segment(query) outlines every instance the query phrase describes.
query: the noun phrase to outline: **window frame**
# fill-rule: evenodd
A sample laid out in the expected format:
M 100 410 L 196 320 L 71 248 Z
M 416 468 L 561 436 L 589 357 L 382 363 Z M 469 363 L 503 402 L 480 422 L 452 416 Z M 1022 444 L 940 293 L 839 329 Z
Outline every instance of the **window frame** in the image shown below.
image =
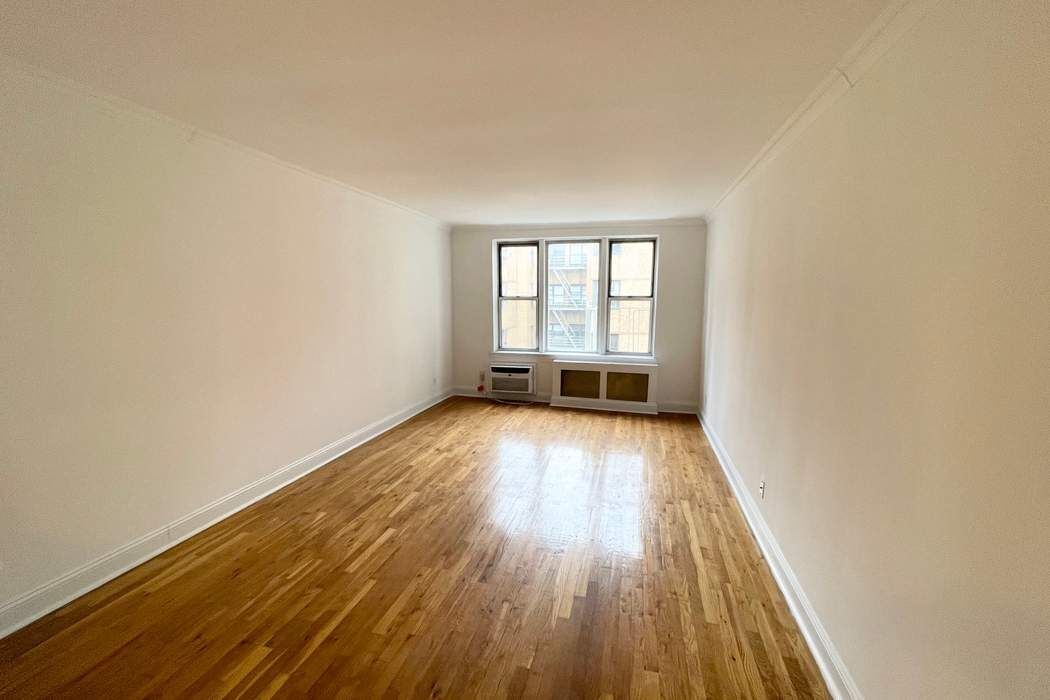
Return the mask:
M 603 354 L 621 356 L 649 357 L 654 355 L 657 276 L 658 240 L 653 236 L 647 237 L 618 237 L 606 239 L 607 253 L 607 286 L 604 297 L 604 317 L 608 327 L 608 320 L 611 315 L 611 305 L 613 301 L 631 301 L 642 300 L 650 302 L 649 328 L 649 352 L 644 353 L 615 351 L 609 348 L 610 339 L 607 331 L 604 338 Z M 653 248 L 652 263 L 650 274 L 650 292 L 648 296 L 612 294 L 612 246 L 618 243 L 642 243 L 650 242 Z
M 583 243 L 597 243 L 599 258 L 599 293 L 602 288 L 605 271 L 605 248 L 602 237 L 587 236 L 574 236 L 570 237 L 554 237 L 539 239 L 542 255 L 543 281 L 542 308 L 540 315 L 542 330 L 542 337 L 539 352 L 550 355 L 587 356 L 592 356 L 599 353 L 604 346 L 601 338 L 605 328 L 601 308 L 601 299 L 598 300 L 597 327 L 596 332 L 600 335 L 596 336 L 595 351 L 552 350 L 548 348 L 547 339 L 547 314 L 549 305 L 547 292 L 548 260 L 547 249 L 550 244 Z M 586 297 L 586 285 L 583 292 Z
M 497 351 L 504 352 L 539 352 L 543 345 L 541 337 L 540 320 L 539 312 L 541 307 L 541 286 L 542 278 L 540 272 L 542 258 L 541 246 L 537 240 L 527 241 L 504 241 L 498 242 L 495 251 L 495 285 L 496 289 L 495 312 L 495 342 Z M 535 296 L 509 296 L 503 295 L 502 264 L 502 249 L 510 247 L 519 247 L 536 248 L 536 265 Z M 504 300 L 509 301 L 520 300 L 533 301 L 537 314 L 534 339 L 536 344 L 530 348 L 503 348 L 502 343 L 502 306 Z
M 656 360 L 656 326 L 660 245 L 658 235 L 650 234 L 628 235 L 595 235 L 544 236 L 493 239 L 492 295 L 493 307 L 493 353 L 503 355 L 538 355 L 571 359 L 613 357 Z M 598 339 L 595 351 L 550 350 L 547 346 L 547 322 L 548 292 L 547 287 L 548 245 L 555 243 L 588 243 L 599 242 L 599 262 L 597 331 Z M 640 297 L 627 297 L 611 294 L 612 243 L 652 241 L 653 249 L 650 296 Z M 649 353 L 634 353 L 609 350 L 609 332 L 608 334 L 610 299 L 648 299 L 651 304 L 649 324 Z M 536 297 L 502 297 L 502 260 L 501 251 L 504 246 L 537 246 Z M 536 313 L 536 347 L 526 349 L 501 347 L 501 301 L 507 299 L 535 300 Z

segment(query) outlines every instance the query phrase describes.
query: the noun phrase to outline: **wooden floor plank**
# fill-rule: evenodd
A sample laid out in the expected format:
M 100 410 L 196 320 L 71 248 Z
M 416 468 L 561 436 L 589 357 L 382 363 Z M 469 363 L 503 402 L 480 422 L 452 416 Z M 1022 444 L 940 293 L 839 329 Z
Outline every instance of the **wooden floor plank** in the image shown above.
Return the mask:
M 642 416 L 499 404 L 460 398 L 448 400 L 0 642 L 0 697 L 290 697 L 308 694 L 338 697 L 827 698 L 827 692 L 694 417 L 670 415 Z

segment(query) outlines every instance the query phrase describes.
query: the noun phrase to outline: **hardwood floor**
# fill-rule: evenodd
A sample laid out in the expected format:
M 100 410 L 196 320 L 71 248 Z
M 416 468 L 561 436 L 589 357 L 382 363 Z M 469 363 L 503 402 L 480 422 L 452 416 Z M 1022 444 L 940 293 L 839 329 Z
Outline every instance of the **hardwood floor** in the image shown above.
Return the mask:
M 450 399 L 0 642 L 0 697 L 282 696 L 396 697 L 779 698 L 826 697 L 826 689 L 729 490 L 694 416 L 652 417 L 501 405 L 473 399 Z

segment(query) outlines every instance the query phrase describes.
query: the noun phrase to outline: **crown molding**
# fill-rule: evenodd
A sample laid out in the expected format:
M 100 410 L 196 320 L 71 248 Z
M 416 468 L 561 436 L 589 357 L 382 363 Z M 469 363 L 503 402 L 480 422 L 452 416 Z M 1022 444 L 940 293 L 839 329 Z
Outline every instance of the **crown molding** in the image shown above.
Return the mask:
M 44 81 L 65 92 L 91 100 L 112 116 L 137 119 L 141 121 L 151 121 L 183 133 L 187 142 L 206 140 L 308 176 L 346 191 L 404 211 L 439 224 L 449 230 L 450 225 L 445 221 L 426 213 L 331 177 L 309 169 L 239 142 L 201 128 L 121 97 L 97 89 L 4 53 L 0 53 L 0 67 L 15 72 Z
M 879 15 L 856 42 L 843 54 L 834 67 L 763 146 L 710 209 L 714 211 L 761 165 L 774 159 L 791 144 L 836 101 L 859 83 L 863 77 L 889 50 L 902 37 L 918 24 L 942 0 L 894 0 Z
M 519 224 L 459 224 L 451 226 L 453 231 L 527 231 L 588 229 L 620 229 L 688 227 L 706 226 L 706 220 L 700 217 L 688 218 L 599 221 L 560 223 Z

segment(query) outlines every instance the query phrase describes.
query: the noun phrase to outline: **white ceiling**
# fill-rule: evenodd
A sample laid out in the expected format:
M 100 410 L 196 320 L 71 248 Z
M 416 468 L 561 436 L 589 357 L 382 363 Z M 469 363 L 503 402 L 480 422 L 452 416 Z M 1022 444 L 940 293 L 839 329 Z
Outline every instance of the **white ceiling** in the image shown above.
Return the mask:
M 72 0 L 0 0 L 0 51 L 453 223 L 523 223 L 701 216 L 884 7 L 884 0 L 323 0 L 307 3 L 254 0 L 155 0 L 91 2 Z

